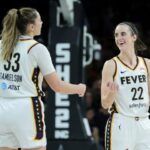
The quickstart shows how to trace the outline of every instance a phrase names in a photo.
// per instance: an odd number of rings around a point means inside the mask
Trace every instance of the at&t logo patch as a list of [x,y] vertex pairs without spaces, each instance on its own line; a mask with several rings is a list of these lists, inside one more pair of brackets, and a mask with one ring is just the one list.
[[5,82],[1,82],[3,83],[0,83],[0,89],[5,90],[7,89],[7,84]]

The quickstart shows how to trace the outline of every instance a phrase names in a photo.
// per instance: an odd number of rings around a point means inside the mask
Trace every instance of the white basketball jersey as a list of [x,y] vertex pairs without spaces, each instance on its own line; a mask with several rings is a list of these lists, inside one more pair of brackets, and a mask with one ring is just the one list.
[[[9,97],[13,98],[20,97],[30,97],[43,96],[44,94],[42,91],[42,87],[43,75],[45,75],[54,71],[56,71],[55,70],[52,63],[50,55],[46,47],[45,46],[30,38],[28,40],[27,36],[26,38],[22,39],[19,40],[16,47],[15,48],[10,61],[4,61],[1,57],[0,60],[0,97]],[[3,49],[0,49],[0,54],[2,50]]]
[[122,62],[119,58],[120,57],[114,57],[113,60],[115,61],[116,65],[116,71],[114,76],[114,80],[119,86],[119,90],[116,96],[115,101],[116,110],[120,113],[124,115],[134,117],[136,116],[143,117],[148,115],[149,103],[148,83],[148,74],[146,65],[144,59],[140,57],[137,57],[137,65],[133,69],[128,66]]

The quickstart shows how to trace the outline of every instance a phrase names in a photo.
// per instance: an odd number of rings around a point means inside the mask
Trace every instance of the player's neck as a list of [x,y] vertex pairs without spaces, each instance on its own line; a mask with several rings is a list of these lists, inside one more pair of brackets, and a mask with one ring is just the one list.
[[128,55],[130,54],[124,54],[120,53],[118,56],[123,62],[129,66],[133,67],[134,66],[137,64],[137,55],[136,57],[135,53],[131,55],[132,54]]

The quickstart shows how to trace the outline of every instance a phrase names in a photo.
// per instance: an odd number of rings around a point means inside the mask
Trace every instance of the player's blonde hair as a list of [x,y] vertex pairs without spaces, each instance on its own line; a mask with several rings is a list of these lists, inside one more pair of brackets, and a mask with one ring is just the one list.
[[3,27],[1,35],[1,50],[2,48],[1,57],[5,60],[10,60],[11,58],[11,56],[18,40],[20,35],[22,34],[26,34],[26,28],[29,23],[33,23],[37,16],[37,12],[34,8],[30,8],[26,7],[28,8],[14,9],[10,9],[4,18],[2,24],[3,22]]

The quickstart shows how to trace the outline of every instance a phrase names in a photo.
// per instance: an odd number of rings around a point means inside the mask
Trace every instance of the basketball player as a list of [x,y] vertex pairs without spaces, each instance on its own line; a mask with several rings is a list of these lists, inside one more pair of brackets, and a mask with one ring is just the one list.
[[48,50],[44,45],[37,42],[33,38],[41,33],[42,21],[40,15],[36,9],[30,8],[23,8],[19,9],[10,9],[4,18],[3,23],[2,38],[0,44],[0,150],[5,150],[21,148],[21,149],[38,150],[46,150],[46,140],[45,129],[43,104],[40,97],[44,95],[42,91],[41,87],[43,76],[48,84],[55,92],[59,92],[65,94],[78,94],[79,96],[83,96],[87,87],[83,84],[74,84],[68,83],[59,79],[55,70]]
[[116,26],[114,34],[116,44],[120,51],[119,55],[105,62],[102,73],[101,98],[102,106],[106,109],[110,110],[110,117],[108,121],[106,126],[105,137],[105,149],[108,150],[150,150],[150,121],[148,118],[149,112],[148,114],[149,104],[149,91],[148,87],[149,83],[150,64],[150,60],[137,56],[136,53],[137,50],[144,50],[146,47],[144,43],[140,40],[138,31],[136,27],[133,23],[127,22],[122,22]]

